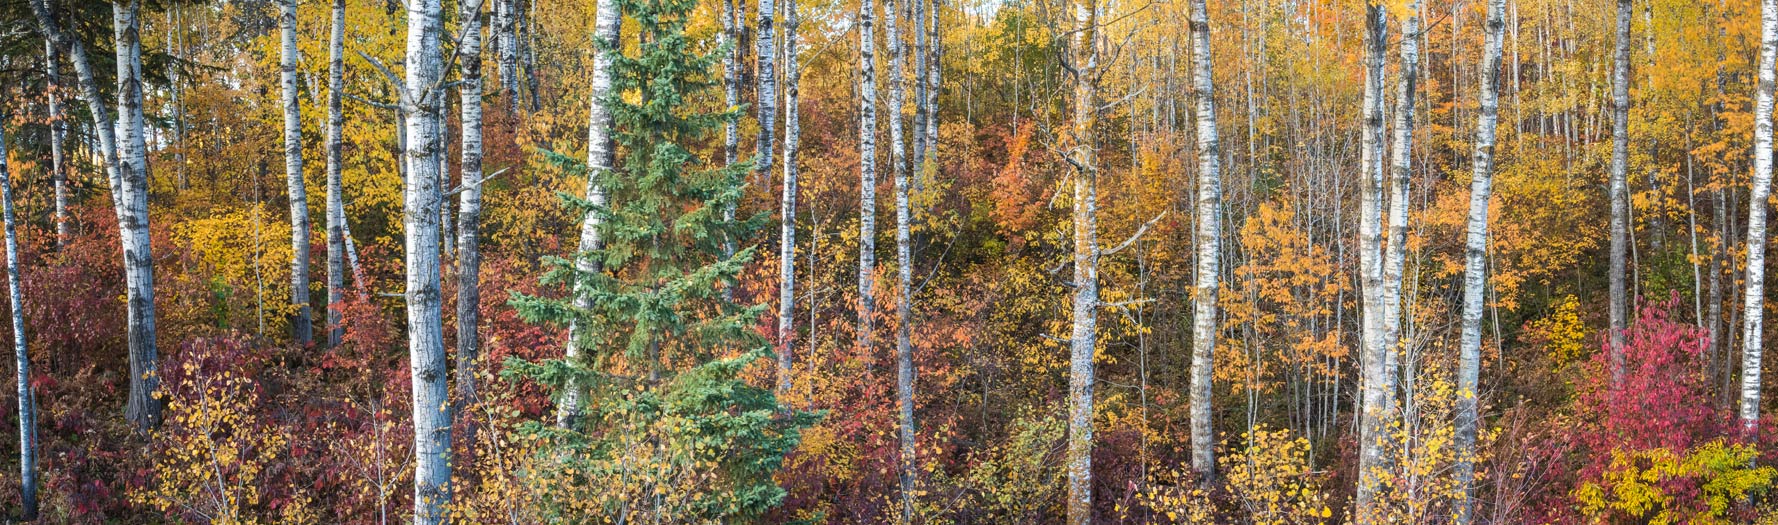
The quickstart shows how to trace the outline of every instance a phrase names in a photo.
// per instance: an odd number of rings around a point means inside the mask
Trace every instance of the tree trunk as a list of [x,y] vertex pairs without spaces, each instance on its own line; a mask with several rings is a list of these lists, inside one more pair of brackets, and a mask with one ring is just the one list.
[[443,34],[440,0],[411,0],[407,5],[406,77],[401,102],[408,115],[406,123],[409,140],[405,156],[409,176],[404,183],[405,292],[412,386],[413,427],[415,432],[414,517],[415,525],[435,525],[447,522],[447,509],[451,500],[451,414],[448,408],[447,360],[443,342],[440,279],[440,160],[443,155],[439,138],[444,128],[442,79],[445,71],[440,54]]
[[[1392,385],[1398,375],[1398,357],[1404,350],[1401,346],[1402,307],[1405,302],[1402,295],[1410,190],[1415,99],[1417,94],[1420,28],[1418,15],[1410,14],[1402,23],[1399,88],[1395,116],[1389,195],[1388,222],[1389,228],[1384,258],[1383,288],[1384,314],[1382,318],[1384,344],[1387,348],[1386,371]],[[1419,12],[1419,1],[1409,3],[1408,13]]]
[[462,41],[459,45],[459,96],[461,129],[460,194],[458,225],[457,371],[458,400],[463,403],[473,403],[477,398],[475,370],[479,354],[479,305],[480,301],[479,274],[481,261],[479,238],[482,203],[483,165],[482,44],[481,29],[482,7],[486,0],[459,0]]
[[914,113],[912,135],[912,168],[921,171],[925,162],[928,119],[927,94],[930,71],[928,67],[929,56],[927,50],[928,22],[926,0],[907,0],[912,13],[908,20],[909,32],[914,35],[913,61],[914,93]]
[[312,326],[309,296],[309,219],[305,184],[303,172],[301,120],[296,68],[297,63],[296,24],[296,0],[285,0],[280,3],[279,21],[281,37],[280,73],[284,122],[284,149],[292,239],[291,280],[291,300],[296,309],[290,320],[293,338],[298,345],[305,347],[312,343]]
[[345,0],[332,0],[331,29],[329,40],[328,106],[327,142],[325,146],[327,169],[326,221],[328,253],[327,268],[328,311],[327,316],[327,343],[330,348],[341,344],[344,331],[339,309],[344,300],[344,217],[342,175],[342,135],[344,121],[341,104],[343,84],[343,46],[345,19]]
[[46,39],[46,69],[48,86],[47,93],[50,130],[51,164],[51,175],[54,195],[53,200],[54,209],[53,218],[56,234],[55,245],[58,250],[64,247],[73,235],[67,209],[67,164],[63,148],[66,138],[67,128],[61,106],[62,85],[59,64],[59,51],[54,42]]
[[1212,417],[1213,370],[1218,328],[1217,302],[1219,286],[1221,247],[1221,208],[1220,149],[1214,92],[1214,80],[1206,0],[1193,0],[1190,7],[1190,27],[1193,50],[1193,78],[1197,101],[1196,109],[1199,173],[1197,204],[1197,262],[1195,304],[1193,324],[1194,349],[1192,354],[1190,403],[1191,409],[1192,468],[1203,481],[1210,481],[1216,476],[1214,451],[1215,439]]
[[1073,202],[1073,272],[1072,327],[1070,339],[1069,436],[1065,461],[1068,479],[1067,524],[1086,525],[1092,522],[1092,476],[1094,363],[1098,293],[1098,254],[1096,222],[1096,159],[1094,131],[1097,114],[1097,6],[1095,0],[1075,0],[1072,57],[1074,104],[1068,158],[1074,169]]
[[[942,49],[939,30],[940,0],[929,0],[931,3],[927,20],[929,36],[927,48],[928,59],[926,65],[928,69],[926,84],[926,116],[924,133],[927,138],[923,141],[926,151],[922,154],[936,166],[938,162],[937,153],[939,134],[939,96],[942,77],[942,69],[941,65]],[[924,170],[917,181],[923,181],[926,176]],[[923,184],[916,182],[915,188],[924,188]]]
[[1773,166],[1773,150],[1774,65],[1778,50],[1778,0],[1761,0],[1761,40],[1758,88],[1755,110],[1754,169],[1747,225],[1747,265],[1742,373],[1739,418],[1746,432],[1751,433],[1756,430],[1760,415],[1761,371],[1763,352],[1763,316],[1765,255],[1767,238],[1766,216]]
[[1613,391],[1622,383],[1624,371],[1623,348],[1629,297],[1626,282],[1626,264],[1629,248],[1629,208],[1627,182],[1627,154],[1628,143],[1627,120],[1628,102],[1629,32],[1632,0],[1617,0],[1616,38],[1612,76],[1612,90],[1613,144],[1610,165],[1609,195],[1611,204],[1609,290],[1609,337],[1611,377]]
[[777,80],[775,66],[776,53],[774,27],[775,0],[758,0],[756,50],[756,89],[757,119],[760,130],[757,138],[755,170],[765,179],[773,162],[774,129],[777,111],[776,100]]
[[907,141],[902,117],[906,108],[904,68],[906,57],[899,32],[898,20],[902,14],[896,0],[884,0],[885,39],[889,58],[889,73],[888,78],[890,118],[891,164],[895,188],[898,292],[896,346],[899,455],[898,470],[901,491],[902,523],[912,523],[914,511],[915,471],[915,432],[913,416],[913,379],[912,350],[910,337],[911,309],[909,293],[911,289],[911,261],[907,179],[908,175]]
[[149,229],[148,184],[139,15],[141,0],[130,0],[113,6],[118,88],[118,127],[123,136],[118,138],[118,186],[113,188],[121,210],[120,229],[124,250],[132,379],[126,417],[143,429],[151,428],[159,424],[161,402],[153,399],[158,383],[152,256]]
[[494,4],[492,35],[496,46],[498,75],[501,86],[501,96],[505,101],[509,116],[515,119],[518,114],[520,99],[520,93],[518,69],[520,46],[517,35],[517,22],[520,0],[494,0]]
[[15,353],[20,444],[21,505],[19,519],[26,522],[35,520],[38,512],[36,465],[36,432],[34,398],[29,382],[30,377],[19,263],[16,226],[4,132],[0,129],[0,211],[3,215],[6,269],[10,304],[12,336]]
[[1488,0],[1484,44],[1480,67],[1479,110],[1472,161],[1472,177],[1466,233],[1456,424],[1455,478],[1461,494],[1454,505],[1454,522],[1458,525],[1473,524],[1475,491],[1474,478],[1475,451],[1479,424],[1479,379],[1482,329],[1487,281],[1487,247],[1495,133],[1498,120],[1498,80],[1500,75],[1504,26],[1505,0]]
[[860,218],[857,321],[857,349],[860,357],[870,362],[873,334],[876,217],[877,155],[876,139],[877,115],[875,61],[874,0],[861,0],[858,14],[860,41],[860,125],[859,129],[860,159]]
[[[724,54],[724,74],[723,79],[725,102],[726,107],[732,109],[738,107],[740,103],[739,87],[741,71],[741,65],[739,60],[740,48],[738,37],[740,29],[736,11],[735,0],[723,0],[722,27],[722,36],[724,45],[728,46]],[[726,121],[724,128],[725,137],[724,146],[725,164],[730,165],[738,162],[739,118],[731,118]]]
[[1392,383],[1386,363],[1390,349],[1385,342],[1385,319],[1390,311],[1385,305],[1382,251],[1383,151],[1384,147],[1383,94],[1387,24],[1386,10],[1378,4],[1369,4],[1366,11],[1364,36],[1366,76],[1363,91],[1362,184],[1359,226],[1363,309],[1361,346],[1362,386],[1359,473],[1356,494],[1356,524],[1371,524],[1380,519],[1375,504],[1388,463],[1389,428],[1396,414],[1392,401]]
[[[587,163],[589,175],[585,198],[595,206],[605,207],[607,196],[599,178],[609,176],[615,162],[615,148],[612,135],[612,117],[609,107],[610,98],[614,97],[612,68],[621,32],[621,14],[616,0],[598,0],[594,34],[596,51],[594,57],[591,82],[592,92],[589,114],[588,151]],[[597,212],[588,211],[583,217],[575,261],[579,274],[592,274],[600,271],[599,263],[586,255],[602,248],[602,220]],[[557,426],[569,428],[580,415],[581,386],[571,381],[564,389],[557,411]],[[573,363],[581,360],[581,340],[588,337],[577,323],[571,320],[565,358]],[[592,308],[592,297],[576,286],[573,291],[575,308],[586,310]]]
[[795,341],[793,318],[795,311],[795,251],[798,179],[797,155],[800,147],[799,88],[800,74],[798,28],[800,21],[796,0],[786,0],[784,17],[785,65],[785,128],[783,157],[783,183],[781,205],[780,258],[780,283],[778,313],[778,396],[781,401],[789,392],[793,383],[793,353]]

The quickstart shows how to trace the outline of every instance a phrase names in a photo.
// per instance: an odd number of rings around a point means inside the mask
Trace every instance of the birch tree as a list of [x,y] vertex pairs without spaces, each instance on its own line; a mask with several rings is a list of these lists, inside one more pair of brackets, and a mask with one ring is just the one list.
[[[1778,55],[1778,0],[1761,0],[1761,43],[1759,59],[1759,77],[1755,106],[1754,169],[1747,224],[1747,259],[1741,388],[1740,393],[1739,419],[1746,432],[1753,433],[1758,425],[1763,351],[1763,319],[1765,255],[1767,239],[1766,217],[1773,166],[1773,109],[1774,105],[1775,59]],[[1624,8],[1620,1],[1620,17]]]
[[856,347],[861,356],[867,356],[872,347],[873,317],[875,308],[873,292],[875,267],[876,203],[876,155],[877,100],[875,66],[875,33],[873,23],[875,6],[873,0],[860,0],[858,15],[859,32],[860,106],[859,144],[860,148],[860,223],[857,286],[858,290]]
[[[39,31],[58,48],[67,52],[84,100],[94,122],[93,133],[100,159],[111,189],[113,209],[119,219],[119,229],[125,269],[130,382],[124,416],[141,431],[158,425],[162,403],[152,394],[158,387],[157,358],[154,341],[154,311],[152,277],[152,257],[148,250],[145,172],[139,185],[134,168],[125,164],[117,133],[129,127],[124,125],[128,112],[120,108],[116,122],[101,92],[85,43],[65,31],[45,0],[29,0]],[[122,31],[125,27],[134,27],[138,3],[114,4],[114,27],[119,35],[117,52],[120,57],[139,56],[139,40],[133,49],[126,44],[135,39],[136,30]],[[118,60],[118,73],[128,73],[130,60]],[[119,88],[132,85],[127,74],[119,74]],[[120,99],[128,98],[130,89],[118,89]],[[135,99],[140,100],[140,83],[136,76]],[[140,207],[134,206],[139,195]],[[141,113],[138,102],[135,113]]]
[[3,216],[6,270],[9,293],[10,316],[16,367],[19,435],[20,439],[19,459],[21,499],[18,519],[24,522],[35,521],[38,512],[36,450],[35,398],[29,383],[30,371],[19,264],[18,246],[10,176],[4,130],[0,128],[0,212]]
[[344,302],[345,254],[344,214],[342,176],[342,137],[344,121],[341,104],[343,84],[343,48],[345,17],[345,0],[331,0],[331,30],[329,40],[329,62],[327,107],[328,115],[325,150],[326,162],[326,230],[328,250],[327,271],[328,308],[327,317],[328,336],[327,343],[330,347],[339,346],[344,334],[339,306]]
[[1073,87],[1073,111],[1066,158],[1073,168],[1073,269],[1072,328],[1070,338],[1069,429],[1065,463],[1068,479],[1067,524],[1086,525],[1092,522],[1092,477],[1094,361],[1098,288],[1098,257],[1096,211],[1096,159],[1094,130],[1097,118],[1098,28],[1096,0],[1075,0],[1070,63]]
[[461,40],[458,46],[459,94],[461,133],[460,187],[458,215],[457,270],[458,287],[457,306],[457,384],[460,402],[473,402],[476,398],[476,363],[479,355],[480,297],[479,281],[481,260],[479,240],[483,182],[482,30],[481,25],[482,7],[486,0],[459,0],[459,13]]
[[492,37],[495,43],[498,76],[501,86],[501,95],[505,100],[509,115],[517,117],[520,100],[519,73],[520,45],[517,32],[520,0],[492,0],[496,3],[493,8],[492,23]]
[[451,413],[448,409],[447,359],[443,343],[440,282],[440,164],[443,126],[444,66],[440,52],[443,36],[441,0],[412,0],[407,3],[406,75],[400,102],[406,114],[408,145],[404,154],[408,177],[404,180],[405,296],[412,385],[414,444],[414,524],[435,525],[448,522],[447,509],[451,500]]
[[1390,311],[1385,307],[1382,250],[1383,152],[1384,146],[1383,93],[1387,28],[1386,10],[1380,3],[1367,3],[1365,18],[1364,59],[1366,70],[1363,88],[1363,129],[1361,137],[1361,169],[1362,175],[1359,229],[1362,298],[1360,439],[1359,473],[1355,499],[1357,523],[1366,524],[1376,521],[1374,503],[1381,486],[1381,477],[1386,468],[1389,426],[1396,414],[1391,399],[1392,386],[1386,363],[1390,350],[1384,341],[1384,319]]
[[758,9],[756,45],[756,97],[758,125],[760,129],[757,139],[755,169],[764,177],[772,165],[774,134],[777,109],[776,103],[777,75],[775,67],[776,53],[776,44],[774,26],[776,0],[758,0]]
[[300,101],[298,90],[296,28],[296,0],[284,0],[280,5],[279,21],[281,38],[280,71],[284,125],[284,148],[290,218],[292,252],[291,267],[291,300],[295,309],[290,320],[293,338],[301,347],[312,343],[312,326],[309,296],[309,218],[303,171]]
[[942,83],[941,52],[942,48],[939,29],[939,20],[941,5],[940,0],[929,0],[931,4],[928,12],[927,25],[929,35],[926,53],[929,57],[926,62],[927,69],[925,95],[926,112],[925,127],[922,131],[925,135],[923,158],[930,159],[935,166],[938,162],[937,153],[939,134],[939,95]]
[[[120,236],[123,243],[132,377],[126,416],[140,428],[151,428],[159,424],[161,402],[153,398],[158,385],[153,273],[149,227],[148,184],[139,15],[141,0],[113,4],[118,110],[117,128],[122,135],[116,139],[117,184],[112,187],[120,213]],[[102,122],[99,112],[95,112],[95,122]],[[94,83],[92,96],[98,97]],[[107,127],[96,123],[95,128]]]
[[55,244],[58,249],[63,248],[72,236],[71,224],[68,214],[67,160],[63,149],[66,139],[67,129],[61,104],[62,86],[58,46],[52,41],[46,40],[45,48],[47,83],[47,106],[50,129],[51,175],[53,190],[53,219],[56,235]]
[[1409,3],[1406,17],[1402,21],[1402,36],[1400,40],[1400,76],[1395,110],[1387,222],[1389,226],[1383,264],[1383,343],[1387,350],[1385,361],[1388,380],[1392,386],[1398,376],[1398,357],[1401,352],[1401,324],[1403,319],[1401,290],[1403,280],[1412,161],[1413,130],[1419,59],[1419,4],[1417,0]]
[[799,89],[800,74],[798,28],[800,22],[797,0],[786,0],[784,16],[785,65],[783,180],[781,203],[781,216],[779,262],[780,282],[778,312],[778,397],[782,400],[793,384],[793,353],[795,338],[793,319],[795,312],[795,254],[798,178],[797,157],[800,145]]
[[1459,361],[1456,427],[1455,477],[1460,493],[1453,510],[1456,525],[1473,524],[1475,490],[1475,451],[1479,422],[1478,407],[1482,322],[1485,307],[1487,248],[1495,134],[1498,121],[1498,81],[1500,74],[1504,25],[1505,0],[1488,0],[1484,44],[1480,67],[1479,104],[1472,161],[1472,176],[1466,232]]
[[1623,334],[1626,324],[1628,292],[1626,284],[1629,235],[1629,208],[1627,183],[1628,113],[1629,52],[1631,0],[1617,0],[1616,37],[1612,75],[1612,149],[1608,190],[1611,204],[1609,280],[1609,356],[1611,371],[1611,385],[1614,390],[1622,383],[1624,370],[1623,347],[1625,343]]
[[1196,111],[1199,171],[1197,206],[1197,264],[1193,327],[1194,346],[1191,368],[1191,434],[1193,470],[1204,480],[1215,478],[1214,431],[1211,418],[1214,358],[1218,324],[1217,305],[1221,250],[1221,213],[1220,147],[1216,117],[1213,71],[1206,0],[1192,0],[1190,8],[1190,33],[1193,49],[1193,78],[1196,95]]
[[895,186],[897,275],[897,325],[896,342],[898,427],[899,449],[898,474],[901,489],[902,523],[913,523],[916,468],[915,424],[913,414],[913,390],[914,372],[912,360],[911,325],[911,246],[908,201],[908,151],[903,117],[906,107],[904,68],[906,54],[901,41],[898,20],[902,12],[896,0],[884,0],[885,38],[889,60],[888,84],[890,101],[890,159]]
[[[587,165],[588,169],[587,201],[597,207],[607,206],[606,193],[597,180],[613,169],[615,160],[610,100],[617,95],[612,92],[614,55],[618,52],[621,16],[616,0],[597,0],[594,36],[595,53],[593,63],[591,86],[592,90],[589,119]],[[585,255],[603,247],[600,229],[603,220],[595,210],[588,210],[583,216],[575,262],[578,272],[588,274],[600,271],[599,262]],[[557,427],[569,428],[580,414],[581,386],[571,381],[564,388],[557,410]],[[576,362],[581,359],[582,326],[571,319],[565,353],[567,361]],[[575,308],[586,309],[592,306],[592,297],[578,286],[578,281],[573,290]]]

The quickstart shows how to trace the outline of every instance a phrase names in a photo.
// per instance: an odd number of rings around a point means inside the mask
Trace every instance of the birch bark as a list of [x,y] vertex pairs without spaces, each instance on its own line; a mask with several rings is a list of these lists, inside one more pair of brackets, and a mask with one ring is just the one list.
[[[586,199],[597,207],[605,207],[607,196],[598,179],[608,176],[614,165],[615,151],[611,132],[612,118],[607,100],[612,96],[612,68],[621,30],[621,15],[616,0],[597,0],[594,36],[597,52],[594,57],[591,83],[592,97],[589,113],[588,152],[587,161],[589,176],[586,192]],[[592,273],[600,271],[599,263],[584,254],[602,248],[602,220],[596,212],[589,211],[583,217],[575,263],[579,273]],[[580,415],[581,385],[570,382],[565,388],[557,410],[557,426],[565,428],[571,426]],[[581,326],[571,320],[565,358],[574,362],[581,359],[580,340],[587,337]],[[587,309],[592,307],[592,297],[576,287],[573,291],[575,308]]]
[[1189,23],[1193,49],[1193,78],[1196,95],[1196,111],[1199,171],[1197,206],[1197,263],[1194,320],[1194,346],[1191,369],[1191,417],[1192,467],[1202,480],[1210,480],[1215,478],[1214,435],[1212,412],[1213,372],[1218,320],[1217,305],[1221,250],[1221,210],[1220,147],[1214,93],[1214,82],[1206,0],[1192,0]]
[[1758,424],[1762,381],[1764,276],[1767,235],[1766,217],[1773,167],[1773,149],[1774,65],[1778,56],[1778,0],[1761,0],[1761,40],[1758,84],[1755,111],[1755,148],[1754,169],[1747,225],[1747,268],[1743,341],[1742,374],[1740,393],[1739,419],[1747,432],[1753,432]]
[[1498,80],[1500,75],[1504,26],[1505,0],[1488,0],[1486,11],[1484,46],[1480,68],[1480,91],[1475,144],[1472,157],[1472,177],[1466,233],[1457,401],[1455,476],[1461,494],[1454,506],[1454,522],[1458,525],[1474,523],[1475,493],[1474,478],[1475,452],[1479,422],[1479,380],[1482,328],[1486,287],[1487,242],[1489,234],[1489,204],[1498,112]]
[[1065,461],[1068,481],[1067,524],[1086,525],[1092,522],[1092,476],[1094,363],[1098,293],[1098,254],[1096,220],[1096,177],[1097,173],[1094,131],[1097,118],[1097,6],[1095,0],[1074,0],[1074,27],[1072,40],[1073,110],[1068,159],[1074,169],[1073,200],[1073,270],[1072,327],[1070,339],[1069,434]]
[[457,307],[457,384],[460,402],[471,403],[477,399],[476,368],[480,348],[479,329],[479,306],[480,302],[479,275],[481,261],[479,238],[482,203],[483,166],[482,9],[485,0],[459,0],[459,15],[462,36],[458,48],[460,123],[460,179],[461,189],[458,213],[457,272],[458,286]]
[[296,0],[285,0],[280,3],[279,25],[281,37],[280,74],[284,123],[284,148],[290,218],[292,254],[291,265],[291,300],[295,309],[290,320],[293,339],[301,346],[308,346],[313,340],[309,293],[310,231],[306,190],[303,172],[301,119],[296,66],[298,61],[296,38]]
[[408,176],[404,182],[405,294],[411,373],[415,463],[413,504],[415,525],[435,525],[448,522],[447,509],[451,500],[451,413],[448,409],[447,361],[443,341],[440,281],[440,167],[443,154],[439,138],[443,131],[444,66],[440,52],[443,37],[441,0],[408,0],[407,7],[406,76],[400,103],[405,111],[408,140],[405,156]]

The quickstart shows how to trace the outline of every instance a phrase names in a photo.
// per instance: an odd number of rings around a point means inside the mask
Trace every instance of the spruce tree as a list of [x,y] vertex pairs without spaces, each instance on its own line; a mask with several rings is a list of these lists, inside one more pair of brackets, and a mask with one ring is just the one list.
[[[576,255],[595,264],[577,266],[574,260],[552,259],[543,283],[587,295],[578,309],[573,299],[514,294],[512,303],[528,322],[566,327],[571,321],[583,327],[578,360],[508,361],[507,375],[530,378],[556,390],[558,398],[569,384],[579,389],[585,413],[565,429],[538,422],[523,429],[543,442],[535,466],[546,510],[569,522],[638,522],[647,517],[669,517],[676,522],[747,522],[779,504],[786,494],[771,478],[817,415],[780,406],[772,391],[743,381],[742,370],[771,354],[771,347],[755,326],[767,305],[742,305],[723,293],[755,255],[756,245],[725,254],[725,240],[748,246],[767,223],[766,214],[731,220],[722,213],[740,200],[750,163],[727,163],[707,155],[723,127],[741,114],[737,106],[720,112],[698,111],[693,101],[717,85],[712,74],[730,43],[708,46],[688,38],[685,29],[696,0],[619,0],[621,11],[637,22],[639,43],[634,54],[613,53],[614,90],[598,103],[610,108],[619,158],[613,169],[590,175],[607,190],[603,206],[565,193],[562,198],[579,212],[599,214],[603,246]],[[543,152],[557,166],[584,173],[585,165],[569,156]]]

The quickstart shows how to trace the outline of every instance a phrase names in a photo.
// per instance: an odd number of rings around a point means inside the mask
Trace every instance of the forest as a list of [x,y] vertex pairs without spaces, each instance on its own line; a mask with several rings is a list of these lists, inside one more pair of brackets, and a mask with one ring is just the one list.
[[0,0],[0,204],[14,388],[0,389],[0,439],[19,446],[0,458],[0,522],[95,524],[1071,524],[1333,525],[1337,524],[1778,525],[1778,419],[1765,415],[1765,315],[1778,293],[1766,290],[1778,58],[1777,0]]

